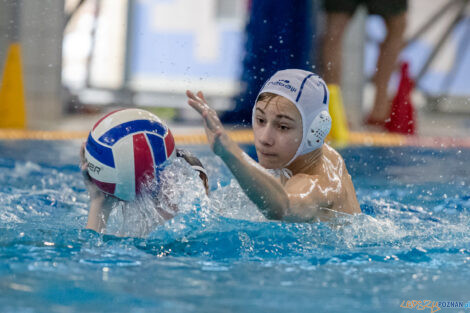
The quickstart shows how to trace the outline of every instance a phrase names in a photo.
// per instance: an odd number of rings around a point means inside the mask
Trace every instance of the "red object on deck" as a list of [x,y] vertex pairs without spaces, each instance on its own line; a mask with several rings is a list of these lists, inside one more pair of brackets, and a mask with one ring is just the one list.
[[407,62],[401,64],[401,77],[397,92],[393,100],[391,110],[390,120],[385,124],[385,128],[390,132],[400,133],[410,135],[415,134],[416,125],[415,112],[411,99],[411,93],[414,87],[414,83],[409,74],[409,66]]

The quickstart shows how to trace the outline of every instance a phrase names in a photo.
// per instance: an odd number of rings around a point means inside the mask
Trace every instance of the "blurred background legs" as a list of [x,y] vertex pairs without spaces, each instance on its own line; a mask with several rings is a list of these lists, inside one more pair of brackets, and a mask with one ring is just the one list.
[[322,69],[321,71],[324,79],[327,84],[335,84],[340,85],[341,83],[343,49],[343,36],[351,18],[351,15],[347,13],[326,13],[326,20],[325,35],[322,44],[323,44],[322,51]]
[[387,34],[380,46],[380,53],[378,59],[374,81],[376,88],[376,93],[373,107],[367,119],[368,124],[372,124],[383,125],[390,116],[390,106],[391,100],[388,91],[389,83],[392,73],[396,70],[398,57],[402,49],[403,43],[403,38],[406,26],[406,13],[401,13],[401,14],[385,18],[385,22],[387,30]]

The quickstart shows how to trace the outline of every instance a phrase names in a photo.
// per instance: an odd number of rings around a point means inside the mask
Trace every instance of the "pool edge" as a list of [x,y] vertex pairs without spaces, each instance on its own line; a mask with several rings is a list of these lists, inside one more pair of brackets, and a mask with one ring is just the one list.
[[[440,137],[410,136],[397,134],[370,132],[350,132],[347,145],[341,145],[341,147],[353,146],[357,145],[364,146],[383,146],[387,147],[398,146],[413,146],[443,148],[458,147],[470,148],[470,137],[466,138]],[[84,140],[88,137],[88,132],[80,131],[42,131],[28,130],[6,129],[0,129],[0,140]],[[174,136],[177,143],[185,145],[196,145],[207,144],[205,133],[181,134],[176,133]],[[228,131],[230,137],[237,142],[241,144],[249,144],[253,143],[253,134],[250,129]],[[334,142],[326,141],[334,146],[338,146]]]

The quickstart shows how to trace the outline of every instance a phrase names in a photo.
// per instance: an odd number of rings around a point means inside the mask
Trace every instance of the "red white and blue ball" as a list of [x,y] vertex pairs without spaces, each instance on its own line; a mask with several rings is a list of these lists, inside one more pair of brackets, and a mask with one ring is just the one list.
[[126,201],[132,201],[145,187],[151,181],[157,178],[159,168],[174,154],[175,148],[174,138],[165,123],[155,115],[147,111],[139,109],[123,109],[111,113],[105,116],[95,124],[87,140],[85,151],[85,157],[88,164],[88,172],[93,182],[104,192]]

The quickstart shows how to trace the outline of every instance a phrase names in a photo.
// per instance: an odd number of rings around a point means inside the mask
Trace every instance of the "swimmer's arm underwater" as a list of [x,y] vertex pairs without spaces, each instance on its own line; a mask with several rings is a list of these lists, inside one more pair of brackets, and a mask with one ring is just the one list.
[[311,192],[306,198],[297,193],[289,193],[280,182],[276,179],[247,155],[227,135],[215,111],[208,106],[201,91],[196,95],[187,90],[188,103],[197,111],[202,115],[207,136],[213,150],[225,163],[230,169],[239,183],[241,187],[250,199],[267,218],[271,219],[308,222],[314,220],[318,213],[316,200],[312,203],[315,193]]
[[87,167],[88,165],[85,160],[85,144],[82,144],[80,155],[80,167],[84,180],[85,184],[90,196],[90,205],[86,228],[93,230],[97,232],[102,232],[106,226],[106,224],[114,203],[116,199],[106,195],[93,184],[91,180],[87,171]]
[[105,229],[108,218],[112,209],[112,201],[110,201],[110,197],[105,196],[101,197],[90,197],[90,205],[86,229],[90,229],[100,233]]

